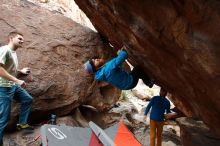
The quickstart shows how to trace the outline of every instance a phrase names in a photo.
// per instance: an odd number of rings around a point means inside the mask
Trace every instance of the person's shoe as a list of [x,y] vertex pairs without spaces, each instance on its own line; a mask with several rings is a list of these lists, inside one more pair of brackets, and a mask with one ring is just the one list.
[[17,130],[28,130],[33,131],[34,129],[34,127],[29,125],[30,124],[17,124],[17,126],[16,124]]

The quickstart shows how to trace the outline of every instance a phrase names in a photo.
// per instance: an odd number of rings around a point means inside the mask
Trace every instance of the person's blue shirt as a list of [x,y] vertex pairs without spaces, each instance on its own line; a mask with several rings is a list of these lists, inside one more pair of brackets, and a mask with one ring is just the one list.
[[158,122],[164,121],[164,114],[166,110],[166,113],[170,113],[171,112],[170,109],[170,103],[168,99],[164,97],[156,96],[154,96],[150,101],[144,112],[145,117],[148,113],[151,107],[152,107],[150,115],[150,119],[156,121],[160,121]]
[[133,79],[132,75],[128,73],[121,68],[121,64],[127,59],[127,52],[125,51],[121,51],[116,58],[114,58],[108,62],[100,69],[95,73],[95,80],[107,82],[118,88],[122,90],[126,90],[130,88],[133,84]]

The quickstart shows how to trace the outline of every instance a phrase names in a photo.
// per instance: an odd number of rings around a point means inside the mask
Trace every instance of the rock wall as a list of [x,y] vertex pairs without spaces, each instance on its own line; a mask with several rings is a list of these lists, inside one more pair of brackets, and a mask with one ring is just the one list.
[[220,141],[219,137],[218,137],[212,133],[208,127],[201,121],[197,121],[191,118],[178,118],[177,121],[181,128],[180,135],[181,133],[181,142],[183,146],[215,146],[219,145]]
[[74,0],[28,0],[28,1],[40,6],[41,7],[48,9],[51,11],[55,11],[62,14],[67,17],[72,19],[74,21],[84,26],[88,27],[93,30],[96,31],[94,27],[90,21],[86,16],[83,11],[82,12],[76,4]]
[[[119,91],[111,86],[107,86],[102,88],[95,88],[92,94],[88,94],[88,89],[92,83],[92,79],[90,76],[86,75],[83,69],[83,63],[93,56],[102,55],[109,56],[112,54],[111,49],[106,49],[100,38],[98,34],[90,29],[81,25],[58,13],[45,10],[26,1],[14,2],[0,1],[0,29],[1,27],[0,41],[1,45],[7,44],[7,36],[9,32],[17,30],[23,33],[25,39],[24,48],[19,48],[17,53],[20,64],[19,68],[26,67],[31,67],[31,74],[23,79],[27,82],[27,89],[34,98],[33,108],[30,120],[36,122],[48,117],[48,114],[55,113],[59,116],[68,114],[75,108],[82,104],[90,104],[100,110],[105,110],[114,104],[119,97]],[[12,109],[12,122],[17,122],[16,119],[19,109],[19,107],[17,103]],[[101,50],[105,48],[105,51]]]
[[149,74],[155,79],[157,84],[166,88],[172,93],[178,108],[178,102],[183,109],[188,109],[183,111],[189,111],[184,114],[203,119],[202,120],[214,131],[220,135],[220,95],[219,87],[220,83],[220,51],[219,47],[220,37],[220,19],[219,15],[220,9],[220,2],[216,0],[156,0],[152,1],[148,0],[126,0],[128,1],[116,0],[107,1],[99,0],[75,0],[79,7],[84,11],[95,27],[115,48],[120,48],[124,43],[128,48],[129,60],[134,65],[138,64],[142,66],[144,72]]

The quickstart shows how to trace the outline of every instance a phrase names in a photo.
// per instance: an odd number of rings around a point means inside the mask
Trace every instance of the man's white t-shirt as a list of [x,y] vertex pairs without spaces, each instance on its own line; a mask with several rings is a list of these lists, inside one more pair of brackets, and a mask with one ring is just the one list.
[[[17,73],[18,65],[18,61],[16,52],[11,49],[8,45],[7,45],[0,47],[0,64],[2,64],[2,67],[11,75],[15,77],[16,77]],[[15,84],[14,82],[10,81],[7,80],[1,77],[0,78],[0,87],[10,87]]]

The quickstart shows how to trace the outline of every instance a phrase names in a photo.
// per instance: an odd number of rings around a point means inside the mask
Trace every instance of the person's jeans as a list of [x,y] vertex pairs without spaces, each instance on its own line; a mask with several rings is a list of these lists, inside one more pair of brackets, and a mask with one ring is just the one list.
[[155,146],[155,138],[157,138],[157,146],[161,146],[162,144],[162,134],[164,122],[159,122],[152,120],[150,120],[150,146]]
[[18,85],[14,85],[11,87],[0,87],[0,145],[3,141],[3,136],[4,130],[7,125],[10,118],[11,107],[11,103],[13,99],[21,103],[20,113],[19,118],[19,124],[27,124],[28,117],[30,112],[33,98],[27,92],[27,91]]

